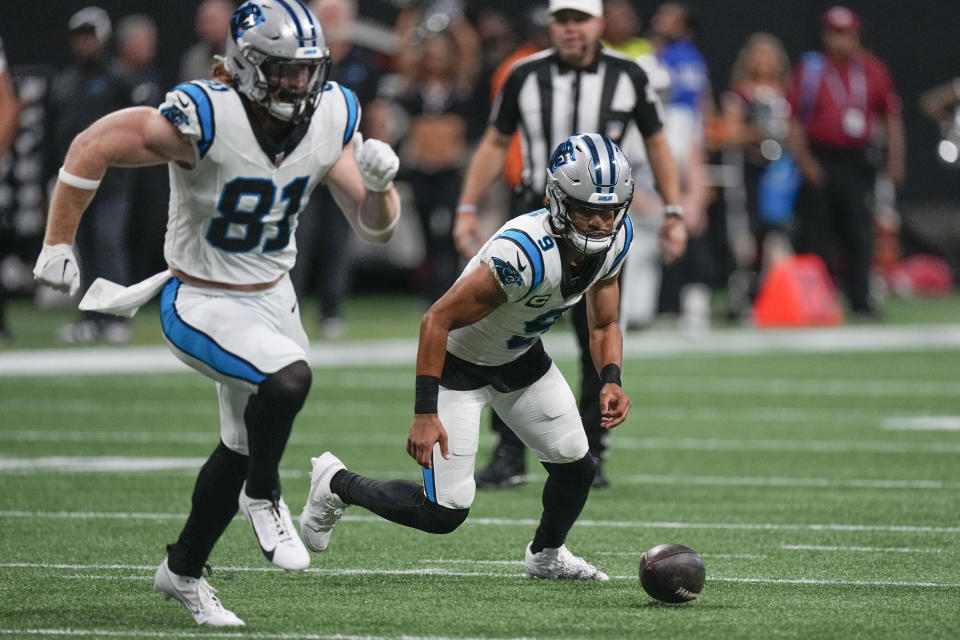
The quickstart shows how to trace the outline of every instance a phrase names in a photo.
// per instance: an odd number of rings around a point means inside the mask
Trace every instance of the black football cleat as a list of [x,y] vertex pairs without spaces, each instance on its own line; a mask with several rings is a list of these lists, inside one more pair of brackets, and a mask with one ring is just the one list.
[[488,466],[475,473],[475,482],[478,489],[503,489],[526,483],[529,479],[526,470],[524,449],[500,443],[495,450],[493,458]]

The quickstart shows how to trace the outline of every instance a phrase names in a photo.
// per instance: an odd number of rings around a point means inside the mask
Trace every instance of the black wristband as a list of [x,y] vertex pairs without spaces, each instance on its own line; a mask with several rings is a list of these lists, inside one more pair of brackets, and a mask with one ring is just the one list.
[[415,398],[414,414],[434,414],[438,413],[438,404],[439,378],[435,376],[425,375],[416,375]]
[[600,380],[605,383],[612,383],[622,387],[621,378],[621,369],[617,364],[611,363],[604,366],[599,373]]

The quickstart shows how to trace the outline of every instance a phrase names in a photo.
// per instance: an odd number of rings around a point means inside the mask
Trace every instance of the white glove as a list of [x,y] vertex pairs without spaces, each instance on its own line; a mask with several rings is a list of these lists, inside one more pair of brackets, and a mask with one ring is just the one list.
[[358,131],[354,136],[354,152],[359,171],[365,188],[369,191],[381,192],[387,189],[397,173],[399,166],[399,158],[389,145],[382,141],[374,139],[363,141],[362,135]]
[[54,245],[44,244],[33,271],[34,279],[39,283],[60,291],[68,292],[72,296],[79,290],[80,282],[78,264],[71,245],[62,243]]

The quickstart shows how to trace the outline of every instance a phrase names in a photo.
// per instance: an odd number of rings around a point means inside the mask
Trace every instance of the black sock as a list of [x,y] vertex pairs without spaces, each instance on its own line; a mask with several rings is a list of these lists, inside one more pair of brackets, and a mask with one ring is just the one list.
[[250,397],[244,415],[248,435],[250,459],[245,491],[248,496],[260,499],[271,499],[280,492],[278,468],[295,417],[302,407],[311,384],[311,372],[306,362],[298,361],[268,376],[260,385],[256,394]]
[[569,531],[579,516],[587,499],[596,470],[594,459],[589,454],[574,462],[561,464],[542,462],[549,474],[542,495],[543,513],[531,545],[532,553],[538,553],[544,548],[557,548],[563,545]]
[[444,507],[428,500],[421,485],[403,480],[378,481],[346,470],[342,470],[337,472],[331,480],[331,490],[339,496],[345,503],[359,505],[390,521],[431,533],[450,533],[466,519],[469,509],[453,509]]
[[193,493],[191,511],[177,542],[167,547],[169,567],[175,574],[200,578],[203,567],[213,547],[238,510],[238,496],[247,473],[248,457],[229,449],[221,442],[199,472]]

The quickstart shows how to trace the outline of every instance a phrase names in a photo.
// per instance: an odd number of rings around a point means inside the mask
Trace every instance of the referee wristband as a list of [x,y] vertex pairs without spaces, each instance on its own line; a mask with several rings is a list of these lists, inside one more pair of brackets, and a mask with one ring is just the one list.
[[604,366],[599,373],[600,380],[605,383],[612,383],[622,387],[621,378],[621,369],[617,364],[611,363]]
[[439,378],[435,376],[425,375],[416,375],[414,414],[438,414],[438,406]]
[[667,205],[664,209],[664,214],[665,218],[670,218],[683,219],[684,215],[684,211],[682,205]]
[[472,204],[462,204],[456,207],[456,213],[458,215],[464,213],[471,213],[475,214],[477,211],[477,207]]
[[80,177],[70,173],[62,166],[59,170],[58,177],[60,181],[70,186],[80,189],[93,191],[97,189],[101,183],[102,179],[94,180]]

